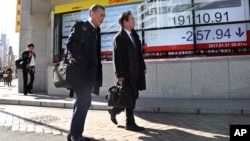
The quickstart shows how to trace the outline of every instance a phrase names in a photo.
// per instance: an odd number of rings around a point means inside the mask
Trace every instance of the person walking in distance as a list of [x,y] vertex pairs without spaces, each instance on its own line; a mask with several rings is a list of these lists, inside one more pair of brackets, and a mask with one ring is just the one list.
[[69,133],[67,137],[68,141],[85,141],[90,140],[83,137],[84,126],[88,110],[91,104],[91,92],[95,94],[99,95],[99,89],[102,85],[102,67],[101,60],[100,27],[99,27],[104,20],[105,16],[105,9],[102,5],[94,4],[89,9],[89,17],[88,21],[84,21],[78,22],[72,27],[71,32],[68,39],[67,48],[69,52],[69,57],[72,62],[73,66],[70,72],[70,78],[69,83],[70,83],[75,94],[76,99],[74,104],[73,115],[71,121]]
[[[33,52],[34,46],[34,44],[33,43],[30,43],[27,45],[27,49],[24,51],[22,53],[23,67],[22,72],[23,70],[23,91],[24,95],[27,95],[28,91],[30,93],[32,93],[33,85],[35,77],[35,61],[36,55],[34,51]],[[30,80],[28,84],[28,81],[28,73],[30,77],[29,76]]]
[[115,36],[113,44],[113,61],[115,72],[116,77],[118,82],[128,86],[132,89],[131,99],[133,99],[133,106],[129,108],[113,107],[108,110],[111,116],[111,120],[114,124],[118,124],[116,119],[116,115],[123,111],[125,108],[126,112],[126,125],[124,129],[134,131],[143,131],[144,127],[138,126],[135,122],[134,114],[134,110],[139,94],[139,90],[145,90],[146,88],[145,73],[146,75],[146,67],[142,53],[141,46],[141,42],[138,35],[134,29],[135,22],[134,17],[130,11],[122,12],[119,17],[118,21],[121,27],[121,29]]

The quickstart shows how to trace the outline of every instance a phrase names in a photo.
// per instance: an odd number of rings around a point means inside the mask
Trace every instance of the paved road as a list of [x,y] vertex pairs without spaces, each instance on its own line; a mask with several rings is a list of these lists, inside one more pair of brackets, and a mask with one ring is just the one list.
[[[140,112],[136,112],[136,120],[138,124],[145,127],[146,131],[138,133],[124,130],[125,118],[124,112],[117,117],[119,124],[118,126],[112,124],[109,118],[109,113],[105,110],[90,110],[87,117],[86,128],[83,136],[91,137],[97,139],[104,139],[107,141],[229,141],[229,124],[250,124],[250,115],[216,114],[174,114],[162,113]],[[36,139],[36,141],[44,141],[44,139],[54,141],[66,141],[66,137],[69,125],[72,110],[70,109],[55,108],[26,106],[4,105],[0,105],[0,134],[1,140],[30,141]]]

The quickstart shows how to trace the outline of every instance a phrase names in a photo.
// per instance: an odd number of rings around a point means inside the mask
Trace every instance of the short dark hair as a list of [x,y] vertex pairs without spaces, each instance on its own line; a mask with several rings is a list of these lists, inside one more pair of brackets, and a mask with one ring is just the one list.
[[102,5],[98,4],[93,4],[89,9],[89,13],[92,11],[96,12],[98,9],[99,8],[103,9],[101,10],[105,10],[105,9]]
[[122,12],[119,17],[118,19],[118,23],[123,27],[123,23],[124,21],[128,21],[129,20],[129,16],[133,14],[132,13],[129,9],[128,11]]
[[29,43],[28,46],[29,47],[33,47],[34,49],[34,44],[33,43]]

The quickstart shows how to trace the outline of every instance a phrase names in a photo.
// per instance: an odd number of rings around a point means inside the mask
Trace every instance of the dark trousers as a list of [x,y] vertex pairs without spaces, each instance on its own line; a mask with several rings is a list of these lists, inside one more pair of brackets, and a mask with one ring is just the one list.
[[75,92],[76,99],[74,105],[73,113],[71,121],[70,130],[69,136],[70,135],[76,137],[81,137],[83,133],[84,129],[85,120],[87,115],[88,110],[91,104],[91,87],[89,86],[79,85],[77,86],[73,86],[73,88]]
[[[27,94],[28,89],[31,89],[29,90],[33,89],[34,77],[35,71],[35,67],[31,67],[29,68],[23,69],[23,90],[24,94]],[[30,80],[28,84],[28,81],[28,73],[30,77],[29,76]]]

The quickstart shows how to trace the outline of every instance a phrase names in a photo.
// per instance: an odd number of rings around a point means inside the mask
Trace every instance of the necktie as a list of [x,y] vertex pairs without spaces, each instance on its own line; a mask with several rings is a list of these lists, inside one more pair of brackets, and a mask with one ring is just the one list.
[[135,48],[136,48],[136,46],[132,33],[130,33],[131,40]]

